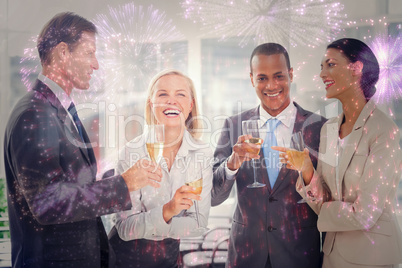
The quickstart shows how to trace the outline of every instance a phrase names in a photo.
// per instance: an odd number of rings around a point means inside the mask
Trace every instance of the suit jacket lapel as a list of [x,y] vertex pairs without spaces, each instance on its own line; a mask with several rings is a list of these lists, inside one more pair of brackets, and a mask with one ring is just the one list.
[[67,111],[62,107],[60,107],[60,110],[63,110],[65,115],[64,118],[64,123],[61,117],[60,120],[62,120],[66,130],[66,135],[70,142],[79,148],[82,154],[86,160],[90,165],[94,164],[93,159],[91,159],[90,155],[89,148],[93,149],[90,145],[88,149],[85,145],[89,145],[90,143],[89,139],[84,127],[82,128],[83,132],[84,142],[83,142],[79,133],[75,125],[75,124],[67,114]]
[[[281,184],[283,184],[284,181],[287,180],[288,176],[288,174],[291,170],[287,168],[284,166],[282,166],[278,175],[278,177],[271,192],[271,193],[275,193],[273,192],[277,191]],[[267,182],[269,185],[269,180]],[[265,169],[266,173],[268,172]]]
[[[37,91],[47,98],[50,104],[55,108],[57,112],[57,116],[61,122],[64,127],[65,133],[68,140],[73,144],[79,148],[84,157],[90,165],[95,164],[96,162],[95,158],[92,150],[93,160],[90,156],[91,154],[83,144],[80,136],[73,122],[67,114],[67,112],[61,104],[57,97],[55,95],[49,88],[48,86],[43,83],[38,79],[33,89]],[[84,129],[85,136],[84,134],[85,143],[90,144],[89,139]]]
[[[296,107],[297,111],[294,126],[292,134],[293,133],[297,133],[295,132],[301,131],[303,124],[305,121],[307,114],[307,112],[298,105],[294,103]],[[278,177],[273,187],[272,192],[272,193],[276,191],[283,183],[285,181],[289,179],[288,175],[291,170],[286,168],[283,165],[278,175]]]
[[89,159],[91,164],[96,164],[96,160],[92,146],[90,144],[91,142],[84,127],[82,129],[83,133],[84,141],[87,146],[87,151]]
[[342,196],[342,188],[343,180],[346,170],[350,163],[356,149],[361,139],[362,135],[362,128],[358,128],[360,129],[355,129],[348,135],[350,135],[347,142],[347,146],[345,148],[340,158],[338,163],[339,165],[339,185],[338,186],[340,190],[339,195]]
[[320,151],[319,153],[319,157],[321,161],[325,163],[334,167],[337,165],[337,157],[335,151],[336,153],[337,147],[337,143],[339,136],[339,128],[341,120],[339,122],[339,118],[337,118],[337,120],[330,123],[330,122],[325,125],[324,125],[326,133],[326,137],[321,137],[321,141],[325,146],[325,147],[324,151]]
[[[259,106],[258,106],[254,109],[249,111],[242,119],[242,121],[238,123],[242,124],[241,122],[247,120],[259,120],[260,118],[259,110]],[[243,134],[241,130],[241,135]]]
[[[365,106],[361,112],[357,120],[356,121],[352,131],[349,135],[346,147],[342,154],[341,158],[339,162],[339,176],[340,190],[342,185],[344,177],[346,170],[349,165],[362,137],[364,125],[368,118],[372,113],[375,108],[374,102],[370,100]],[[339,120],[339,126],[343,119],[343,113]],[[339,134],[339,127],[337,132]]]
[[[67,113],[63,107],[61,107],[65,114],[65,121],[64,125],[66,129],[66,135],[69,141],[73,144],[78,147],[84,157],[90,166],[96,166],[96,161],[93,150],[90,144],[91,143],[84,127],[82,127],[84,141],[82,141],[81,137],[75,125],[75,124],[67,114]],[[96,172],[95,170],[95,174],[96,176]],[[94,169],[93,172],[94,174]]]

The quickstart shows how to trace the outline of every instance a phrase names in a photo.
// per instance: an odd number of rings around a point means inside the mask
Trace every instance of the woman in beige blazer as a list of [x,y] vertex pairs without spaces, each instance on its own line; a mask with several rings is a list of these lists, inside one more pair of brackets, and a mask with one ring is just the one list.
[[[337,98],[342,104],[343,112],[336,118],[330,120],[322,127],[317,170],[314,169],[308,154],[308,148],[304,152],[304,159],[301,169],[303,179],[299,178],[296,186],[299,193],[307,199],[308,204],[318,215],[318,230],[327,233],[323,247],[324,255],[323,267],[398,267],[397,263],[402,263],[402,234],[396,218],[396,193],[401,175],[401,155],[399,145],[400,135],[399,130],[395,123],[379,110],[371,99],[375,92],[375,87],[379,74],[379,65],[373,53],[367,45],[356,39],[345,38],[335,41],[328,46],[322,61],[320,75],[325,85],[327,98]],[[296,162],[286,156],[286,148],[276,147],[288,168],[296,169]],[[307,187],[303,188],[303,180]]]

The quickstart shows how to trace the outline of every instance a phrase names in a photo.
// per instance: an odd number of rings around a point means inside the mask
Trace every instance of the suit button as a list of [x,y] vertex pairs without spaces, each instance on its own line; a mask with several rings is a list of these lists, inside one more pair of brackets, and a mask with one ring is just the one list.
[[269,226],[268,229],[269,232],[272,232],[273,231],[277,229],[271,226]]
[[269,203],[270,202],[278,201],[278,200],[272,197],[270,197],[269,199]]

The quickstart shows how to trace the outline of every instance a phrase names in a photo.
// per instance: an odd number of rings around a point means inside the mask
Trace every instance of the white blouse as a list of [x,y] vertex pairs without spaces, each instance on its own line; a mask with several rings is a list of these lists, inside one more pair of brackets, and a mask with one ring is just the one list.
[[[193,138],[187,130],[183,137],[183,141],[169,172],[166,163],[163,158],[160,163],[163,175],[159,188],[155,188],[148,186],[136,191],[130,193],[131,200],[133,205],[132,209],[124,212],[116,213],[115,224],[120,238],[125,241],[137,239],[162,240],[166,238],[173,238],[177,239],[183,236],[188,236],[191,230],[196,229],[197,225],[194,205],[189,209],[173,217],[169,223],[166,223],[163,218],[163,205],[169,202],[173,197],[177,189],[184,185],[189,180],[197,180],[200,175],[203,179],[203,189],[201,195],[201,201],[198,201],[199,207],[199,218],[201,227],[206,227],[207,225],[211,201],[211,193],[213,174],[212,168],[213,162],[213,153],[210,147],[206,144]],[[134,164],[140,159],[145,158],[149,158],[146,148],[144,134],[128,142],[120,153],[117,172],[121,174]]]

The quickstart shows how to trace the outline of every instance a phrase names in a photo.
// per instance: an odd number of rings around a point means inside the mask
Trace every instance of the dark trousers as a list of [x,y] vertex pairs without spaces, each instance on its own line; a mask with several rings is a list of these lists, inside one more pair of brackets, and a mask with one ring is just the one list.
[[136,267],[178,267],[179,249],[180,240],[168,238],[160,241],[149,240],[145,239],[139,239],[127,241],[123,241],[119,236],[115,227],[114,226],[109,234],[109,241],[115,256],[115,268],[123,267],[125,268]]

